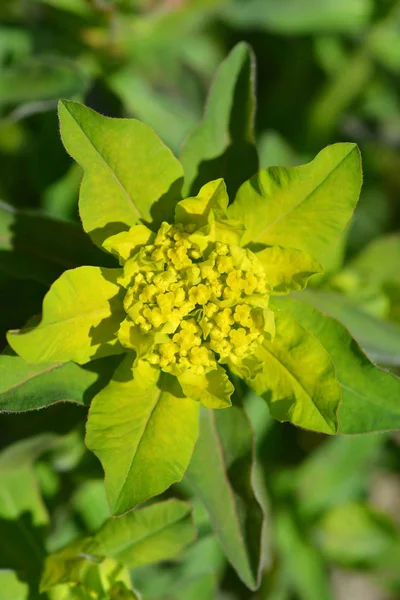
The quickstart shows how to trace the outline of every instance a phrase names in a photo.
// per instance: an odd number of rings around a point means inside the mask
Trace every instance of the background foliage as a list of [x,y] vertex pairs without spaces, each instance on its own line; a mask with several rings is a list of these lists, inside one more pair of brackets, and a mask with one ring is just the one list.
[[[323,146],[336,141],[358,142],[364,159],[364,187],[353,223],[330,257],[327,272],[305,293],[311,304],[342,321],[375,362],[398,374],[400,366],[400,153],[400,4],[394,0],[78,0],[4,0],[0,7],[0,245],[1,347],[5,348],[5,330],[22,326],[33,313],[39,313],[46,289],[67,268],[105,262],[78,227],[77,200],[81,173],[61,146],[55,109],[58,97],[81,101],[105,115],[136,117],[150,125],[177,154],[189,133],[201,121],[207,92],[218,64],[240,39],[251,43],[257,62],[257,101],[256,134],[261,166],[301,164],[311,159]],[[206,446],[199,448],[186,478],[156,501],[165,536],[154,541],[156,517],[147,520],[146,536],[154,542],[122,556],[106,542],[111,532],[100,464],[83,446],[86,405],[108,377],[99,364],[98,371],[80,369],[79,374],[55,369],[45,374],[79,404],[59,404],[32,413],[0,414],[0,600],[38,598],[38,576],[46,563],[45,587],[79,578],[100,597],[127,598],[127,573],[114,569],[116,559],[131,571],[133,582],[145,599],[194,600],[213,599],[323,600],[347,598],[393,599],[400,596],[399,443],[398,433],[329,438],[272,421],[263,402],[243,388],[241,397],[256,435],[257,462],[253,474],[259,499],[250,496],[239,475],[252,465],[250,424],[240,423],[243,440],[231,448],[232,431],[238,431],[234,409],[229,427],[203,419],[204,437],[219,438],[225,453],[198,494],[199,465],[213,463]],[[251,529],[242,530],[235,517],[244,498],[256,519],[260,503],[269,514],[263,537],[263,570],[260,591],[252,593],[242,584],[255,587],[257,565]],[[1,356],[0,407],[7,406],[7,393],[18,401],[18,388],[6,378],[13,356]],[[225,131],[233,124],[221,122],[227,105],[214,109],[210,103],[204,126]],[[232,519],[217,529],[227,505],[223,498],[232,499]],[[44,591],[42,598],[69,598],[62,584],[56,592]],[[195,544],[191,512],[182,500],[192,501],[198,534]],[[37,394],[34,371],[28,373],[31,395]],[[134,543],[138,523],[126,523]],[[90,551],[97,561],[75,558]],[[234,132],[244,144],[247,132]],[[83,539],[79,548],[67,545]]]

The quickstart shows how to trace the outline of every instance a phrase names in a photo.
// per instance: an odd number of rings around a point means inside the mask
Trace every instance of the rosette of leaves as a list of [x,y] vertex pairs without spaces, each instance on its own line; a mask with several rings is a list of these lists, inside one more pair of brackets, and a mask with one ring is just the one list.
[[183,148],[181,163],[148,126],[134,119],[110,119],[74,102],[61,101],[59,109],[62,139],[67,150],[85,171],[80,194],[80,214],[84,228],[96,244],[119,259],[114,269],[87,266],[65,271],[44,298],[42,320],[37,326],[9,332],[8,343],[28,363],[62,364],[71,361],[82,366],[97,358],[120,361],[110,380],[92,400],[87,423],[86,443],[104,465],[106,490],[113,515],[120,515],[181,480],[189,464],[197,439],[200,404],[210,409],[230,410],[236,377],[240,377],[267,401],[272,416],[318,432],[333,434],[340,430],[349,433],[389,428],[400,415],[395,403],[399,380],[373,366],[341,325],[297,301],[280,297],[303,289],[312,275],[321,272],[325,255],[352,215],[361,187],[361,166],[358,148],[352,143],[335,144],[322,150],[310,164],[293,168],[271,168],[258,171],[252,130],[253,110],[251,57],[246,46],[240,44],[223,64],[214,83],[204,119]]

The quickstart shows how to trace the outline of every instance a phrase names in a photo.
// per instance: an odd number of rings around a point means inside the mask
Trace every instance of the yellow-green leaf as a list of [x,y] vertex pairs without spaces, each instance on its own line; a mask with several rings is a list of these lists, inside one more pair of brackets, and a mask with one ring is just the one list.
[[341,398],[341,391],[330,356],[314,336],[308,333],[299,323],[283,312],[278,310],[275,314],[276,334],[273,341],[265,340],[256,353],[263,363],[263,371],[250,381],[251,387],[268,402],[271,414],[275,418],[281,421],[289,421],[304,428],[331,434],[337,432],[337,413]]
[[86,441],[87,445],[101,461],[105,472],[105,483],[112,514],[117,515],[127,512],[138,504],[162,492],[175,482],[181,480],[188,465],[198,434],[198,414],[199,404],[181,395],[175,395],[168,377],[159,380],[159,370],[150,366],[148,362],[140,361],[132,374],[133,356],[129,354],[117,370],[112,380],[93,400],[89,414]]
[[66,362],[70,360],[83,364],[95,358],[123,352],[117,338],[117,333],[120,323],[124,317],[120,287],[116,282],[117,278],[123,272],[119,269],[110,269],[95,267],[80,267],[64,272],[54,284],[44,298],[42,319],[38,327],[9,331],[7,338],[10,345],[24,360],[32,363],[47,362]]
[[202,403],[209,408],[225,408],[231,406],[231,402],[230,397],[234,391],[234,387],[230,381],[224,369],[219,364],[216,369],[210,371],[202,375],[197,375],[187,371],[182,374],[178,377],[181,386],[186,396]]
[[296,290],[301,290],[305,288],[310,277],[314,274],[323,272],[321,265],[309,254],[306,252],[292,248],[284,248],[277,246],[271,246],[257,253],[257,257],[262,263],[266,273],[268,283],[272,286],[274,295],[280,295],[289,293]]
[[196,531],[192,518],[190,505],[174,499],[168,501],[156,503],[138,510],[133,511],[117,519],[113,518],[107,520],[94,537],[96,545],[96,553],[114,559],[130,568],[136,568],[144,565],[172,559],[178,555],[186,545],[194,540]]
[[179,200],[183,176],[182,166],[172,153],[148,126],[134,119],[119,119],[107,118],[80,104],[62,100],[59,105],[59,112],[62,138],[67,151],[81,166],[85,173],[80,192],[80,213],[84,228],[99,246],[110,236],[126,230],[141,220],[148,222],[172,219],[175,203]]
[[355,434],[396,429],[400,429],[400,379],[392,374],[378,368],[369,360],[344,326],[334,319],[323,314],[307,303],[286,298],[279,300],[279,306],[297,319],[307,331],[314,335],[329,353],[334,363],[338,379],[342,389],[343,399],[338,412],[339,426],[339,432],[346,434]]
[[247,230],[243,243],[274,245],[304,250],[319,260],[323,260],[324,254],[342,231],[351,217],[359,197],[362,180],[360,154],[356,144],[341,143],[329,146],[320,152],[312,162],[298,167],[271,167],[260,171],[240,187],[235,200],[228,210],[229,217],[243,220]]

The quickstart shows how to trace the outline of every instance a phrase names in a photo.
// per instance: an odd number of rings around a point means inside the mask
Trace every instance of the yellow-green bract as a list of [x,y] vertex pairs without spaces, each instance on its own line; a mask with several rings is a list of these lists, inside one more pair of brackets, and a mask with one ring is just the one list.
[[331,357],[318,340],[290,316],[273,306],[273,297],[304,289],[311,275],[321,272],[326,251],[348,222],[358,198],[361,184],[361,168],[358,148],[353,144],[336,144],[325,149],[308,165],[289,169],[277,168],[262,170],[239,188],[236,198],[229,199],[223,178],[204,184],[195,197],[181,199],[183,167],[150,128],[135,120],[109,119],[73,102],[60,102],[61,132],[66,149],[84,169],[79,208],[83,226],[95,243],[118,258],[119,268],[85,267],[66,271],[53,285],[44,300],[42,319],[39,326],[9,333],[8,340],[13,349],[28,362],[88,362],[96,358],[119,354],[124,355],[109,384],[93,399],[89,414],[86,443],[102,461],[109,500],[113,514],[123,513],[181,479],[189,463],[198,434],[199,401],[210,408],[229,408],[234,387],[228,374],[238,375],[268,401],[272,416],[319,432],[336,433],[341,390]]

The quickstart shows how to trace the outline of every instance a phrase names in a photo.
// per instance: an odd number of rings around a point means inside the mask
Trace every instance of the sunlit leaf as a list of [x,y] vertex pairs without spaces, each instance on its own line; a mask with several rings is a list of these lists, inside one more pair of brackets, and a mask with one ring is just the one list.
[[193,373],[186,372],[179,376],[178,379],[186,396],[194,400],[201,402],[207,407],[216,409],[221,408],[225,408],[231,406],[231,402],[230,397],[234,391],[234,387],[230,381],[228,376],[222,367],[218,365],[216,369],[202,375],[197,375]]
[[84,228],[99,246],[107,237],[128,229],[140,220],[159,222],[172,219],[175,204],[180,198],[180,191],[183,174],[181,165],[171,152],[148,126],[134,119],[115,119],[104,117],[84,106],[73,102],[61,101],[59,107],[62,139],[67,150],[82,167],[85,173],[80,192],[80,213]]
[[400,428],[400,379],[389,373],[384,371],[373,365],[343,325],[334,319],[322,314],[307,303],[288,299],[281,299],[278,304],[287,312],[297,319],[305,329],[318,339],[332,358],[342,391],[342,401],[338,414],[340,433],[363,433],[396,429]]
[[319,260],[323,259],[325,253],[343,230],[352,215],[358,199],[362,180],[360,156],[357,146],[349,143],[331,145],[322,150],[312,162],[298,167],[272,167],[260,171],[240,187],[234,202],[229,208],[229,216],[244,221],[247,231],[242,243],[277,245],[289,248],[295,248],[308,252]]
[[266,273],[268,283],[272,286],[274,295],[286,294],[292,291],[304,289],[310,277],[314,274],[322,272],[322,268],[318,262],[310,255],[306,252],[290,248],[284,248],[277,246],[271,246],[257,253],[257,258],[261,261]]
[[124,352],[116,337],[120,322],[124,319],[120,286],[115,282],[122,271],[118,269],[104,269],[96,267],[80,267],[66,272],[52,285],[43,302],[43,318],[37,327],[9,332],[7,338],[10,345],[22,358],[32,363],[57,361],[62,362],[73,360],[79,363],[85,363],[92,359]]
[[315,338],[306,331],[298,322],[282,311],[275,312],[276,334],[273,341],[265,340],[256,354],[263,364],[263,371],[249,382],[252,388],[267,401],[272,416],[281,421],[288,421],[305,428],[331,434],[337,432],[337,413],[341,397],[341,391],[336,376],[334,366],[329,355]]
[[172,559],[179,554],[186,545],[194,540],[196,532],[192,519],[190,505],[184,503],[177,500],[169,500],[165,502],[156,503],[129,513],[117,519],[113,518],[106,521],[94,537],[97,553],[114,559],[130,568],[135,568],[144,565]]
[[89,414],[86,441],[87,445],[101,460],[105,473],[105,483],[112,514],[119,515],[133,508],[138,504],[164,491],[173,483],[182,479],[190,459],[198,433],[198,414],[199,404],[192,400],[175,394],[171,385],[166,383],[164,378],[159,380],[159,370],[151,367],[149,363],[139,362],[139,366],[135,368],[135,377],[131,376],[133,357],[127,356],[108,385],[93,400]]

